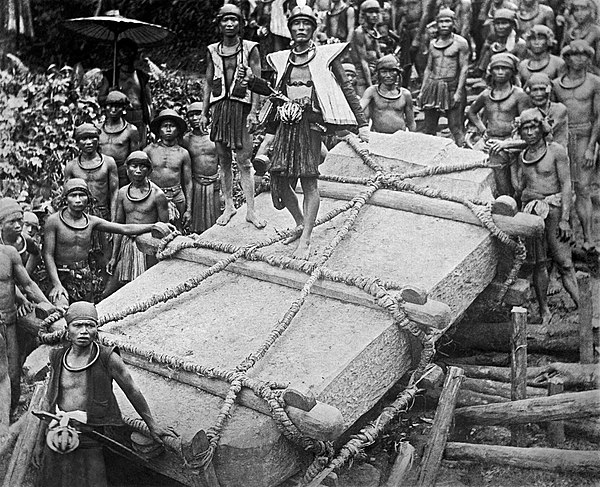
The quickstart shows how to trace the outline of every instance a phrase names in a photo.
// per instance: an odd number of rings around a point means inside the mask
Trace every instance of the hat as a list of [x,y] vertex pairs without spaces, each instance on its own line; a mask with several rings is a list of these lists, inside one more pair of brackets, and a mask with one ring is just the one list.
[[129,101],[128,97],[123,93],[116,90],[112,90],[107,96],[105,100],[105,105],[128,105]]
[[203,102],[194,102],[187,106],[187,115],[197,112],[202,112],[203,110],[203,106],[204,106]]
[[84,135],[90,135],[95,137],[99,137],[100,133],[99,129],[91,123],[83,123],[75,128],[74,133],[74,139],[77,140],[81,139]]
[[534,37],[541,36],[545,36],[548,40],[552,46],[555,42],[555,38],[553,30],[546,26],[547,25],[539,24],[530,28],[526,35],[526,40],[529,40]]
[[36,214],[30,211],[25,211],[23,215],[23,222],[39,229],[40,224],[39,223],[39,219]]
[[0,200],[0,222],[4,221],[8,217],[13,214],[18,213],[23,214],[23,210],[19,203],[15,199],[6,197],[1,199]]
[[374,11],[378,11],[378,13],[381,9],[380,4],[375,0],[366,0],[361,4],[360,8],[360,12]]
[[356,67],[351,63],[342,63],[342,69],[346,72],[351,72],[355,74],[356,74]]
[[519,131],[525,123],[533,122],[538,123],[542,130],[544,135],[548,135],[552,130],[550,123],[547,116],[541,109],[537,108],[531,108],[523,111],[515,120],[515,125]]
[[90,302],[84,301],[79,301],[71,304],[67,310],[64,317],[66,321],[67,325],[77,321],[92,321],[98,324],[98,313],[94,304]]
[[490,70],[495,67],[500,66],[507,67],[511,69],[515,72],[517,71],[517,66],[519,61],[517,57],[509,53],[501,53],[491,56],[489,64],[489,68]]
[[287,22],[288,28],[290,27],[293,22],[297,19],[301,18],[309,21],[313,26],[316,30],[317,24],[317,18],[312,8],[307,5],[305,1],[301,1],[297,0],[297,6],[293,8]]
[[152,170],[153,168],[152,163],[147,153],[143,151],[138,150],[132,152],[126,159],[125,164],[128,165],[134,163],[142,164],[148,167]]
[[541,72],[537,72],[532,74],[525,84],[525,89],[527,90],[534,86],[538,85],[542,85],[548,87],[552,87],[552,81],[546,73]]
[[593,58],[595,51],[587,42],[581,39],[576,40],[572,41],[561,50],[561,55],[563,58],[570,55],[575,54],[584,54],[591,58]]
[[513,10],[506,8],[501,8],[495,11],[493,21],[499,20],[507,20],[516,23],[516,14]]
[[65,197],[69,194],[77,190],[81,190],[85,192],[89,197],[89,191],[88,187],[86,183],[83,179],[79,178],[73,178],[68,180],[64,183],[63,190],[63,196]]
[[161,125],[165,120],[170,120],[174,122],[177,127],[179,131],[180,136],[184,134],[187,130],[187,124],[183,118],[173,109],[163,109],[150,123],[150,128],[153,133],[157,135]]
[[454,20],[456,16],[454,11],[448,8],[441,8],[439,12],[436,17],[436,21],[442,18],[449,18],[452,20]]
[[221,7],[216,17],[217,21],[219,21],[225,17],[231,15],[235,16],[239,19],[240,23],[244,22],[244,18],[241,9],[237,6],[231,3],[227,3]]
[[389,54],[380,58],[377,62],[376,67],[376,71],[383,69],[391,69],[396,70],[400,73],[400,67],[398,62],[395,56],[391,54]]

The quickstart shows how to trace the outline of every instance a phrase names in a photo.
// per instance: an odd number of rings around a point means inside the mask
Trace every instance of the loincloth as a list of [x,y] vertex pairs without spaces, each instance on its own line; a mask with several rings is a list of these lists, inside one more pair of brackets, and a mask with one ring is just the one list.
[[[526,203],[522,212],[539,216],[546,221],[549,217],[554,218],[560,218],[560,214],[562,207],[562,193],[557,193],[538,199],[532,199]],[[549,261],[547,236],[541,237],[527,237],[525,240],[526,251],[527,251],[525,263],[531,265],[547,263]],[[527,192],[522,195],[527,199]]]
[[305,113],[298,123],[293,124],[279,123],[272,146],[271,160],[272,164],[270,171],[271,177],[271,193],[275,208],[280,209],[284,208],[282,197],[283,185],[290,185],[289,179],[294,179],[306,177],[318,177],[320,173],[318,169],[321,156],[321,132],[311,129],[310,117]]
[[69,303],[80,301],[86,301],[93,302],[93,295],[96,277],[92,271],[87,261],[80,261],[70,264],[57,265],[58,275],[62,285],[68,293]]
[[185,205],[185,196],[183,192],[181,184],[178,184],[173,186],[167,187],[161,187],[161,189],[164,193],[168,202],[169,216],[169,222],[179,222],[180,216],[179,205]]
[[224,99],[215,103],[212,107],[212,121],[210,137],[212,141],[221,143],[230,149],[235,150],[244,148],[244,137],[246,130],[247,117],[250,111],[250,105],[237,101],[228,99]]
[[424,110],[429,110],[433,109],[438,110],[447,110],[453,107],[454,103],[453,98],[458,85],[458,79],[429,79],[426,85],[423,86],[421,93],[421,108]]
[[135,237],[131,236],[123,236],[120,249],[118,261],[115,270],[115,274],[119,282],[129,282],[135,279],[148,269],[146,255],[139,250],[135,242]]
[[190,227],[192,232],[200,234],[215,224],[217,219],[221,215],[219,190],[220,186],[219,174],[211,176],[193,176],[193,202],[192,219]]

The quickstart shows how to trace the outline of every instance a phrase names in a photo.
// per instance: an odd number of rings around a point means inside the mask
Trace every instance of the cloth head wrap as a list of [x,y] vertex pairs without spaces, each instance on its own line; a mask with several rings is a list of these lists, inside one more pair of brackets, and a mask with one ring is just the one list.
[[376,1],[378,0],[366,0],[361,4],[360,8],[360,12],[374,11],[378,11],[378,13],[381,9],[380,4]]
[[517,130],[521,130],[522,127],[527,123],[533,122],[538,124],[542,130],[544,136],[548,135],[552,130],[550,122],[547,116],[543,111],[538,108],[531,108],[523,111],[520,116],[516,118],[514,123]]
[[2,222],[8,217],[16,213],[23,214],[23,209],[15,199],[6,197],[1,199],[0,200],[0,222]]
[[380,58],[377,62],[376,67],[376,71],[383,69],[389,69],[396,70],[400,73],[400,67],[398,62],[395,56],[391,54],[389,54]]
[[507,20],[513,23],[513,24],[516,23],[516,15],[514,11],[510,9],[506,8],[501,8],[497,10],[496,10],[494,14],[494,21],[499,20]]
[[110,92],[107,96],[105,100],[105,105],[124,105],[124,106],[129,104],[129,100],[127,96],[123,93],[119,91],[115,90]]
[[351,63],[344,63],[343,62],[342,67],[345,72],[351,72],[355,74],[356,74],[356,67]]
[[83,123],[75,128],[74,133],[74,139],[77,140],[81,139],[84,135],[90,135],[98,138],[100,133],[98,128],[94,125],[90,123]]
[[243,13],[237,5],[230,3],[228,3],[222,6],[217,15],[217,21],[219,21],[225,17],[230,15],[237,17],[241,24],[244,22]]
[[571,42],[561,50],[561,55],[563,58],[569,56],[573,54],[586,54],[589,58],[593,58],[595,54],[595,50],[585,41],[581,39],[578,39]]
[[550,90],[552,85],[552,81],[546,73],[539,72],[533,73],[526,83],[525,86],[526,91],[529,91],[533,86],[542,85],[548,88],[548,93]]
[[194,102],[187,106],[187,115],[190,115],[191,113],[200,112],[200,114],[203,110],[203,103],[201,102]]
[[79,178],[72,178],[65,182],[63,189],[63,196],[65,197],[72,192],[78,190],[83,191],[89,195],[89,190],[86,183],[83,179]]
[[452,10],[448,8],[442,8],[439,12],[436,17],[436,20],[439,20],[443,18],[448,18],[452,20],[455,20],[455,12]]
[[127,158],[124,164],[128,165],[134,163],[142,164],[146,166],[151,170],[153,169],[152,164],[147,154],[147,153],[138,150],[131,153]]
[[98,313],[94,304],[86,301],[79,301],[70,305],[65,315],[65,319],[67,323],[67,325],[77,321],[92,321],[98,324]]
[[489,68],[490,70],[495,67],[500,66],[507,67],[511,69],[516,73],[518,62],[518,58],[510,53],[500,53],[492,56],[489,63]]
[[545,25],[539,24],[534,26],[526,33],[526,40],[529,41],[535,37],[540,36],[545,36],[548,41],[548,44],[552,46],[556,43],[553,30]]

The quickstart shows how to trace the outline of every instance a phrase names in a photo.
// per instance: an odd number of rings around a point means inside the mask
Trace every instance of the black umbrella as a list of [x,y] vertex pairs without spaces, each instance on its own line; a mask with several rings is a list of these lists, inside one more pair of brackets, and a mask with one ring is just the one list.
[[64,22],[65,26],[69,29],[83,36],[103,42],[113,44],[113,85],[116,85],[117,57],[117,44],[120,39],[129,39],[133,41],[140,47],[150,47],[160,45],[171,41],[175,34],[167,28],[162,26],[120,16],[117,10],[111,15],[97,16],[69,19]]

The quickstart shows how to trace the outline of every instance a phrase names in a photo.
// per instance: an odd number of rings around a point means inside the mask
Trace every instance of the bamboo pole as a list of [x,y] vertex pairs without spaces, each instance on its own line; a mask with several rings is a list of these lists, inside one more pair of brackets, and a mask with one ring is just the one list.
[[418,477],[417,486],[422,487],[433,487],[435,482],[447,440],[448,434],[453,420],[456,402],[462,381],[464,378],[464,371],[456,367],[449,367],[443,389],[434,418],[433,424],[421,463]]
[[[520,307],[512,307],[512,317],[513,327],[511,339],[511,401],[526,399],[527,395],[527,309]],[[524,425],[515,425],[511,427],[511,445],[516,446],[524,446],[526,439],[526,431]]]

